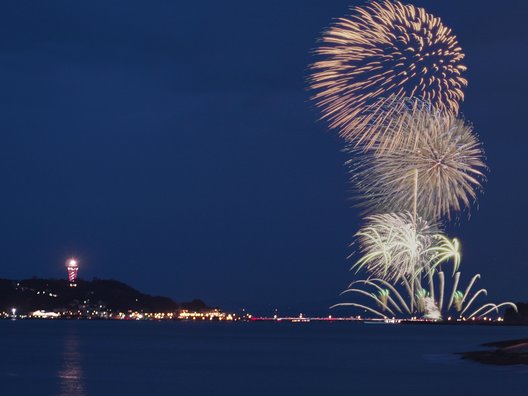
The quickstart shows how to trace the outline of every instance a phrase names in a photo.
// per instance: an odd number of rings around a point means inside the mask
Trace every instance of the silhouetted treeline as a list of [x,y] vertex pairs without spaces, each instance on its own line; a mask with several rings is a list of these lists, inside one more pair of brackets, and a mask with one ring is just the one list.
[[77,287],[70,287],[69,282],[65,280],[53,279],[42,279],[35,278],[18,281],[0,279],[0,311],[8,312],[15,306],[18,313],[32,312],[39,309],[49,311],[87,308],[92,310],[96,309],[127,312],[128,310],[148,312],[174,312],[181,308],[185,309],[200,310],[207,309],[207,305],[200,300],[193,300],[192,302],[179,304],[167,297],[146,295],[120,281],[94,279],[93,281],[77,280]]

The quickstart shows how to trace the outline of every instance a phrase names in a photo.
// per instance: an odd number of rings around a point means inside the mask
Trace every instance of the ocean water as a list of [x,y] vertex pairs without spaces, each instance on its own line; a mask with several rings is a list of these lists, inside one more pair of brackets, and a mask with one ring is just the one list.
[[2,320],[0,324],[0,395],[259,395],[405,395],[528,395],[528,370],[527,366],[505,367],[487,366],[462,360],[453,353],[478,349],[479,343],[528,337],[528,327],[444,326],[426,325],[375,325],[348,323],[234,323],[71,321],[16,321]]

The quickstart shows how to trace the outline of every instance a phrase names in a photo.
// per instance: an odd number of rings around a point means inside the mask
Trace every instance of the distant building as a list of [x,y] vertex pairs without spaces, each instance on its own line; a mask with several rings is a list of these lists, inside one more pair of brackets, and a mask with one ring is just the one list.
[[221,321],[225,320],[230,321],[236,320],[238,319],[235,314],[226,313],[219,310],[220,309],[215,309],[204,311],[199,312],[186,310],[184,309],[179,311],[178,319],[183,320],[217,320]]
[[77,276],[78,272],[78,264],[76,259],[70,258],[72,259],[68,259],[66,263],[68,275],[68,279],[70,284],[70,287],[76,287]]
[[31,313],[30,312],[30,317],[39,318],[49,319],[50,318],[56,318],[60,317],[60,314],[55,312],[47,312],[43,310],[38,310]]

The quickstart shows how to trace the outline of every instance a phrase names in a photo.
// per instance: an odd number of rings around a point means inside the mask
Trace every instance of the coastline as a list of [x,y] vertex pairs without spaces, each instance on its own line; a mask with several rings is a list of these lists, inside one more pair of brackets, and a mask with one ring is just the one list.
[[509,340],[480,344],[483,346],[492,349],[477,351],[473,351],[458,353],[457,354],[462,356],[462,359],[470,360],[484,364],[504,366],[509,365],[528,365],[528,338],[523,339]]

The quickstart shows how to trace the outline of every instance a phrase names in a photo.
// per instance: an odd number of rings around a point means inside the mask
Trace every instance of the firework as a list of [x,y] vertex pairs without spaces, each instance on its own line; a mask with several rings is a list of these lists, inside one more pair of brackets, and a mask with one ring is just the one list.
[[412,279],[418,278],[424,273],[432,271],[445,262],[453,259],[455,270],[459,267],[459,245],[456,239],[452,241],[440,234],[435,224],[431,224],[426,221],[407,212],[408,213],[391,213],[366,217],[367,224],[356,234],[362,256],[353,267],[358,271],[364,268],[376,276],[387,280]]
[[324,119],[329,120],[331,128],[338,128],[341,136],[348,140],[369,146],[371,136],[377,132],[373,127],[372,106],[377,107],[388,101],[405,97],[415,97],[425,100],[445,114],[458,114],[459,103],[464,97],[463,90],[467,85],[467,80],[463,77],[466,67],[461,64],[464,55],[451,29],[445,26],[440,19],[428,13],[422,8],[386,0],[353,9],[353,15],[340,19],[322,35],[320,46],[314,51],[321,58],[311,66],[312,73],[309,79],[310,88],[316,90],[313,99],[322,110]]
[[[342,294],[350,293],[366,297],[375,303],[377,310],[367,305],[354,302],[336,304],[332,308],[342,306],[351,306],[366,310],[378,316],[385,318],[389,315],[393,317],[408,317],[420,315],[428,319],[438,320],[452,316],[465,319],[480,318],[484,317],[492,312],[499,313],[500,308],[509,306],[517,310],[516,304],[509,302],[504,302],[499,304],[489,303],[475,307],[478,297],[487,295],[486,289],[479,289],[469,298],[476,281],[480,278],[479,274],[473,276],[464,292],[458,289],[461,272],[456,272],[453,276],[452,289],[449,302],[445,304],[443,299],[445,290],[445,274],[440,270],[435,277],[429,276],[429,289],[421,288],[414,292],[409,286],[404,291],[400,291],[390,283],[385,280],[377,278],[352,282]],[[374,293],[359,288],[359,285],[374,289]]]
[[[319,59],[311,66],[310,87],[314,92],[313,99],[322,111],[322,116],[348,143],[347,151],[356,157],[348,163],[351,170],[351,179],[367,212],[366,224],[356,235],[361,257],[352,268],[367,271],[372,278],[351,283],[345,293],[351,293],[376,303],[372,306],[354,302],[338,304],[361,308],[381,317],[393,316],[422,317],[437,320],[453,312],[461,318],[479,318],[504,306],[517,307],[512,303],[475,305],[479,297],[488,294],[484,288],[472,293],[473,286],[480,276],[475,274],[464,291],[459,290],[460,245],[457,239],[449,239],[439,229],[439,224],[466,209],[475,201],[485,179],[484,152],[471,125],[458,115],[467,82],[464,76],[466,68],[462,63],[464,55],[453,33],[441,20],[422,9],[396,1],[378,0],[353,9],[352,15],[340,19],[324,33],[315,52]],[[448,262],[453,266],[452,287],[446,296],[445,276],[442,266]]]
[[475,201],[485,178],[484,154],[480,143],[473,131],[472,126],[459,117],[442,114],[421,102],[411,101],[417,105],[409,105],[409,101],[405,100],[407,104],[404,111],[388,118],[384,135],[378,135],[371,152],[360,152],[352,145],[348,149],[356,158],[348,162],[351,170],[351,179],[360,193],[360,200],[364,202],[367,212],[380,211],[415,211],[426,219],[437,219],[444,216],[451,218],[452,213],[461,211]]
[[430,270],[434,270],[443,263],[449,261],[453,261],[453,272],[457,271],[460,265],[461,258],[460,249],[460,244],[457,238],[450,239],[441,234],[434,235],[435,243],[427,252],[431,257],[429,264]]

